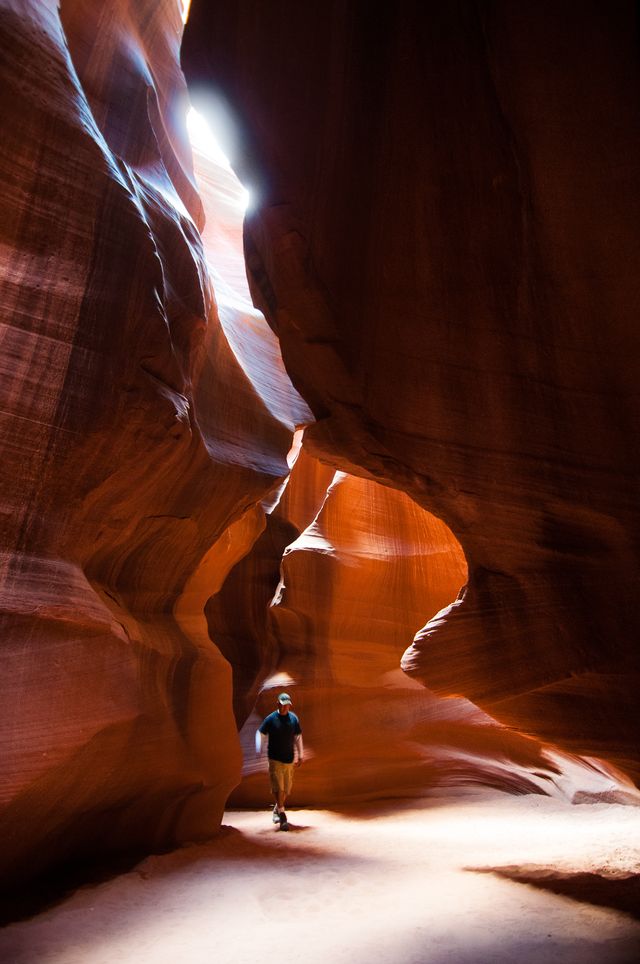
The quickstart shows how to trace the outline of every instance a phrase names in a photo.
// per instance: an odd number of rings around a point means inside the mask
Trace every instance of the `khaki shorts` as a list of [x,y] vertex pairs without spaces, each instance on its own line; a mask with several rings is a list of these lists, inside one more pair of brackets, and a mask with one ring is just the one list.
[[293,781],[294,763],[285,763],[270,759],[269,762],[269,772],[272,792],[275,796],[278,792],[284,792],[287,796],[291,792]]

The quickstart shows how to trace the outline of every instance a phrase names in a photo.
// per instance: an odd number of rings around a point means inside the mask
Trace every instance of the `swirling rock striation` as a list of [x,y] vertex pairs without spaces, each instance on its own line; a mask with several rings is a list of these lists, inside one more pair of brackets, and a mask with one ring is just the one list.
[[604,11],[600,4],[384,3],[374,16],[365,4],[305,6],[284,0],[277,10],[253,0],[212,7],[194,0],[181,56],[194,96],[208,87],[227,100],[241,130],[236,164],[258,200],[244,230],[252,292],[278,335],[288,372],[317,417],[305,440],[310,451],[346,471],[395,485],[446,522],[463,546],[470,573],[464,598],[420,633],[402,662],[406,670],[439,694],[462,693],[501,720],[574,752],[598,754],[640,775],[638,617],[638,448],[640,353],[638,341],[639,167],[637,9],[629,2]]
[[[175,0],[91,4],[85,0],[2,0],[1,11],[3,140],[0,146],[2,297],[2,617],[0,876],[8,888],[60,862],[133,847],[157,848],[213,832],[241,767],[232,703],[244,737],[283,681],[295,687],[312,750],[305,797],[319,801],[422,792],[433,781],[479,780],[517,791],[561,787],[573,764],[487,718],[466,696],[503,721],[567,749],[600,754],[638,773],[637,538],[637,261],[637,57],[634,8],[621,4],[604,15],[597,4],[523,9],[510,4],[389,5],[374,19],[363,5],[324,7],[256,4],[195,5],[185,55],[193,80],[215,81],[244,125],[243,165],[256,199],[244,234],[252,292],[272,326],[252,307],[236,245],[241,222],[229,173],[189,150],[185,131],[186,91],[178,63],[182,26]],[[317,418],[287,489],[293,430],[313,419],[285,373],[286,368]],[[402,649],[426,619],[403,663],[408,672],[451,700],[441,701],[397,668]],[[248,777],[237,798],[258,802],[258,777]]]
[[[182,24],[175,0],[94,4],[80,0],[5,2],[1,6],[3,140],[0,147],[2,295],[2,648],[0,752],[3,761],[0,800],[1,878],[8,887],[65,860],[131,848],[157,848],[214,831],[240,770],[239,746],[231,714],[231,676],[228,664],[208,637],[203,604],[265,525],[259,502],[288,473],[287,456],[295,426],[309,416],[279,364],[252,382],[219,321],[200,231],[204,223],[186,136],[186,89],[178,61]],[[253,319],[247,341],[276,340]]]
[[598,793],[637,803],[640,798],[619,774],[599,763],[575,760],[500,724],[462,697],[441,699],[400,671],[400,658],[416,627],[454,599],[467,578],[467,566],[460,546],[446,526],[402,493],[342,472],[334,473],[305,453],[304,446],[279,502],[267,516],[265,532],[206,605],[210,633],[233,667],[236,710],[244,753],[243,782],[230,797],[231,806],[262,806],[269,795],[264,762],[255,759],[254,735],[261,718],[273,709],[278,691],[287,689],[303,722],[307,761],[294,787],[293,805],[341,806],[360,801],[426,795],[446,787],[462,793],[472,785],[491,786],[512,793],[535,793],[590,800]]

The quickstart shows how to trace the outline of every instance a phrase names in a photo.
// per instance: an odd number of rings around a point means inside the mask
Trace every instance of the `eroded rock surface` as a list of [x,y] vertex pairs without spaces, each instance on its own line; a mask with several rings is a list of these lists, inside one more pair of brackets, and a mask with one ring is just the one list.
[[[512,4],[390,5],[375,20],[363,4],[331,8],[232,2],[207,9],[196,0],[186,57],[194,81],[216,82],[236,111],[246,139],[240,161],[255,199],[245,234],[252,292],[272,327],[252,305],[237,247],[241,217],[231,173],[190,152],[185,131],[186,91],[178,63],[182,26],[175,0],[96,4],[81,0],[3,0],[1,12],[3,139],[0,146],[2,303],[2,616],[0,877],[10,887],[60,861],[131,848],[157,848],[213,832],[241,769],[235,717],[247,735],[284,682],[296,691],[311,752],[301,803],[419,793],[434,780],[489,783],[518,792],[564,786],[575,763],[545,750],[530,734],[575,751],[595,753],[638,773],[637,540],[637,261],[637,60],[631,7],[580,6],[579,31],[569,9],[521,9]],[[317,418],[285,492],[294,429],[312,420],[287,371]],[[615,792],[615,773],[593,764],[599,780],[578,801]],[[235,799],[262,803],[265,778],[250,774]]]
[[304,728],[306,762],[295,783],[292,805],[343,806],[359,801],[429,794],[449,787],[489,786],[513,793],[537,793],[590,801],[598,794],[627,794],[629,802],[638,804],[639,794],[605,764],[576,760],[500,724],[461,696],[442,700],[399,670],[401,656],[419,623],[446,607],[459,593],[468,575],[462,549],[446,526],[403,493],[342,472],[334,473],[306,454],[303,448],[279,503],[267,516],[265,531],[206,605],[210,634],[233,667],[236,712],[244,754],[244,781],[229,799],[232,806],[263,806],[269,795],[265,761],[255,758],[254,734],[262,718],[274,708],[278,691],[290,691]]
[[305,444],[339,468],[394,484],[446,522],[461,542],[469,565],[468,587],[461,602],[419,634],[403,661],[404,669],[440,694],[462,693],[503,721],[572,750],[602,755],[639,776],[638,635],[638,346],[639,167],[637,10],[630,2],[605,11],[597,4],[385,4],[373,14],[368,5],[279,5],[278,15],[258,0],[213,7],[194,0],[182,57],[193,91],[215,89],[232,105],[242,135],[236,162],[257,198],[244,235],[252,290],[279,336],[287,369],[317,418]]
[[[203,605],[265,526],[259,502],[289,471],[286,459],[295,426],[309,415],[279,364],[252,382],[218,318],[199,229],[204,225],[185,128],[186,90],[178,62],[182,25],[175,0],[97,4],[76,0],[1,3],[3,140],[0,148],[2,267],[2,620],[0,860],[3,885],[32,876],[56,861],[132,847],[162,847],[216,830],[229,791],[240,777],[240,751],[231,714],[231,669],[208,637]],[[253,320],[244,351],[277,351],[273,333]]]

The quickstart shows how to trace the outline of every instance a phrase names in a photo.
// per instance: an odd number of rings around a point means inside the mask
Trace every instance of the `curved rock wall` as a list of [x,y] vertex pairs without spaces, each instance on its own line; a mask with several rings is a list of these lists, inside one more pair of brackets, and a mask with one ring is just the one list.
[[226,99],[238,121],[241,139],[235,163],[258,200],[244,230],[252,291],[278,335],[288,371],[318,420],[306,435],[309,450],[347,471],[395,485],[447,522],[463,546],[469,566],[469,585],[460,603],[420,633],[404,658],[404,668],[440,694],[463,693],[498,718],[572,750],[603,755],[638,775],[640,738],[637,595],[638,581],[638,346],[639,168],[637,9],[635,5],[490,3],[384,4],[373,13],[367,4],[302,5],[286,0],[274,7],[252,0],[212,7],[194,0],[182,60],[194,95],[209,88]]
[[[290,691],[304,727],[306,764],[296,780],[294,800],[296,804],[341,805],[359,800],[423,795],[435,786],[482,783],[518,792],[543,792],[556,768],[536,743],[508,732],[464,699],[441,700],[399,670],[402,652],[418,625],[453,600],[466,580],[467,568],[461,548],[446,526],[402,493],[341,472],[330,472],[302,450],[278,507],[268,517],[265,534],[232,572],[209,606],[210,631],[234,667],[234,680],[248,679],[244,668],[253,653],[255,709],[245,720],[241,735],[245,757],[244,781],[231,797],[231,805],[262,805],[269,794],[263,764],[254,761],[254,733],[262,717],[272,710],[279,689]],[[244,625],[235,614],[252,610],[236,590],[261,584],[274,595],[268,610],[263,606],[261,624]],[[277,537],[290,540],[284,549],[274,547]]]
[[[65,860],[135,847],[156,848],[213,832],[241,767],[232,707],[245,739],[282,684],[293,687],[311,752],[301,802],[418,793],[435,780],[479,780],[519,791],[560,786],[563,765],[530,739],[496,724],[462,696],[530,734],[637,768],[637,453],[630,443],[637,421],[636,53],[631,6],[603,14],[598,5],[520,8],[510,4],[391,4],[372,19],[367,5],[227,4],[208,9],[196,0],[185,56],[194,80],[215,81],[244,126],[244,165],[256,204],[244,232],[252,289],[274,330],[252,306],[237,248],[241,222],[234,179],[186,145],[186,89],[178,64],[182,25],[175,0],[124,0],[108,5],[81,0],[1,0],[3,140],[0,145],[2,320],[1,704],[0,875],[8,888]],[[295,428],[313,419],[285,373],[285,366],[317,418],[286,489]],[[235,800],[263,802],[264,775],[248,775]],[[449,700],[440,700],[398,669],[402,650],[423,622],[404,668]]]
[[269,797],[265,759],[255,759],[254,733],[262,718],[274,708],[278,691],[290,691],[304,730],[306,763],[295,779],[292,805],[343,806],[358,801],[427,795],[449,787],[460,793],[477,783],[513,793],[540,793],[584,800],[603,799],[637,803],[640,798],[623,776],[599,761],[576,760],[497,722],[463,697],[441,699],[404,674],[399,667],[401,656],[417,625],[453,600],[468,576],[462,549],[446,526],[401,492],[340,472],[332,473],[302,450],[278,505],[267,515],[265,531],[206,605],[210,634],[233,667],[235,703],[244,754],[243,781],[229,799],[232,806],[263,806]]
[[[77,0],[13,3],[1,3],[3,140],[0,146],[2,266],[2,645],[1,716],[0,875],[7,886],[64,859],[133,847],[158,847],[213,832],[240,771],[240,752],[232,715],[230,667],[208,637],[203,604],[265,527],[259,501],[285,476],[294,427],[309,415],[278,364],[253,383],[218,318],[200,232],[204,222],[185,131],[186,90],[178,62],[182,25],[175,0],[97,4]],[[276,339],[253,322],[247,344],[268,342],[277,355]]]

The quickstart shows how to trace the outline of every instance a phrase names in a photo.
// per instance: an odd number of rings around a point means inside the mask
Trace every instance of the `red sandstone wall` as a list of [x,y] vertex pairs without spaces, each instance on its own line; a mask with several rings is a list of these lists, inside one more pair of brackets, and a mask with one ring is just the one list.
[[463,693],[502,720],[573,750],[604,755],[638,774],[640,737],[637,595],[638,579],[638,277],[640,225],[637,10],[634,4],[416,3],[369,5],[232,2],[211,7],[195,0],[182,54],[193,92],[208,85],[226,97],[239,122],[241,141],[236,161],[258,201],[244,229],[252,290],[281,341],[286,368],[318,419],[307,435],[308,449],[343,469],[398,486],[447,522],[463,546],[471,572],[462,602],[418,636],[402,665],[438,693]]
[[182,25],[174,0],[105,4],[49,1],[1,4],[3,140],[0,146],[2,265],[2,621],[0,867],[4,885],[36,873],[58,859],[134,846],[157,847],[215,831],[228,793],[240,777],[240,753],[231,715],[231,670],[207,635],[203,604],[265,525],[259,501],[288,470],[286,458],[295,424],[307,414],[279,365],[257,389],[234,352],[217,315],[199,229],[203,222],[184,126],[186,90],[178,62]]
[[[245,663],[255,653],[262,653],[254,712],[245,719],[241,735],[245,758],[243,782],[230,798],[231,805],[262,806],[269,795],[263,764],[256,763],[253,744],[256,725],[274,706],[277,692],[287,689],[303,722],[307,761],[296,779],[293,805],[338,805],[379,798],[422,795],[438,787],[483,783],[515,792],[558,792],[553,780],[558,768],[538,744],[502,728],[465,699],[439,699],[399,670],[401,655],[420,624],[455,599],[468,574],[461,548],[445,525],[400,492],[342,473],[330,473],[302,450],[281,501],[267,520],[266,532],[230,575],[208,607],[210,631],[233,665],[235,682],[247,678]],[[262,608],[262,625],[239,622],[236,613],[252,610],[238,594],[239,586],[255,588],[266,574],[273,598],[269,609]],[[275,566],[265,567],[277,536],[291,539]]]
[[[194,176],[183,123],[186,93],[177,60],[182,26],[173,2],[2,3],[2,381],[2,617],[0,872],[10,886],[62,859],[131,847],[159,847],[216,830],[228,793],[240,777],[240,753],[230,705],[248,734],[283,679],[294,686],[312,753],[300,802],[420,792],[434,779],[482,780],[518,790],[539,788],[549,761],[534,742],[496,726],[463,699],[442,702],[401,674],[397,661],[416,629],[454,596],[464,577],[461,552],[437,513],[460,537],[470,566],[465,599],[420,634],[404,665],[436,691],[473,697],[506,721],[566,746],[600,753],[632,767],[637,748],[635,625],[635,450],[628,445],[636,413],[634,168],[634,56],[623,4],[609,18],[586,6],[581,30],[554,6],[551,35],[537,14],[506,5],[394,6],[372,23],[357,5],[330,9],[230,4],[215,10],[211,36],[198,4],[188,59],[223,86],[251,135],[243,163],[255,183],[257,206],[245,234],[253,290],[279,337],[250,305],[225,203],[230,184],[200,156]],[[334,471],[304,456],[278,503],[294,428],[312,417],[284,373],[280,345],[289,371],[319,420],[307,434],[309,449],[359,477],[342,477],[326,492]],[[236,799],[263,801],[263,775],[248,777]],[[381,742],[374,736],[381,706],[399,726]],[[347,725],[352,738],[337,747],[332,735]],[[376,478],[405,490],[408,496],[374,485]],[[214,61],[202,68],[200,42]]]

